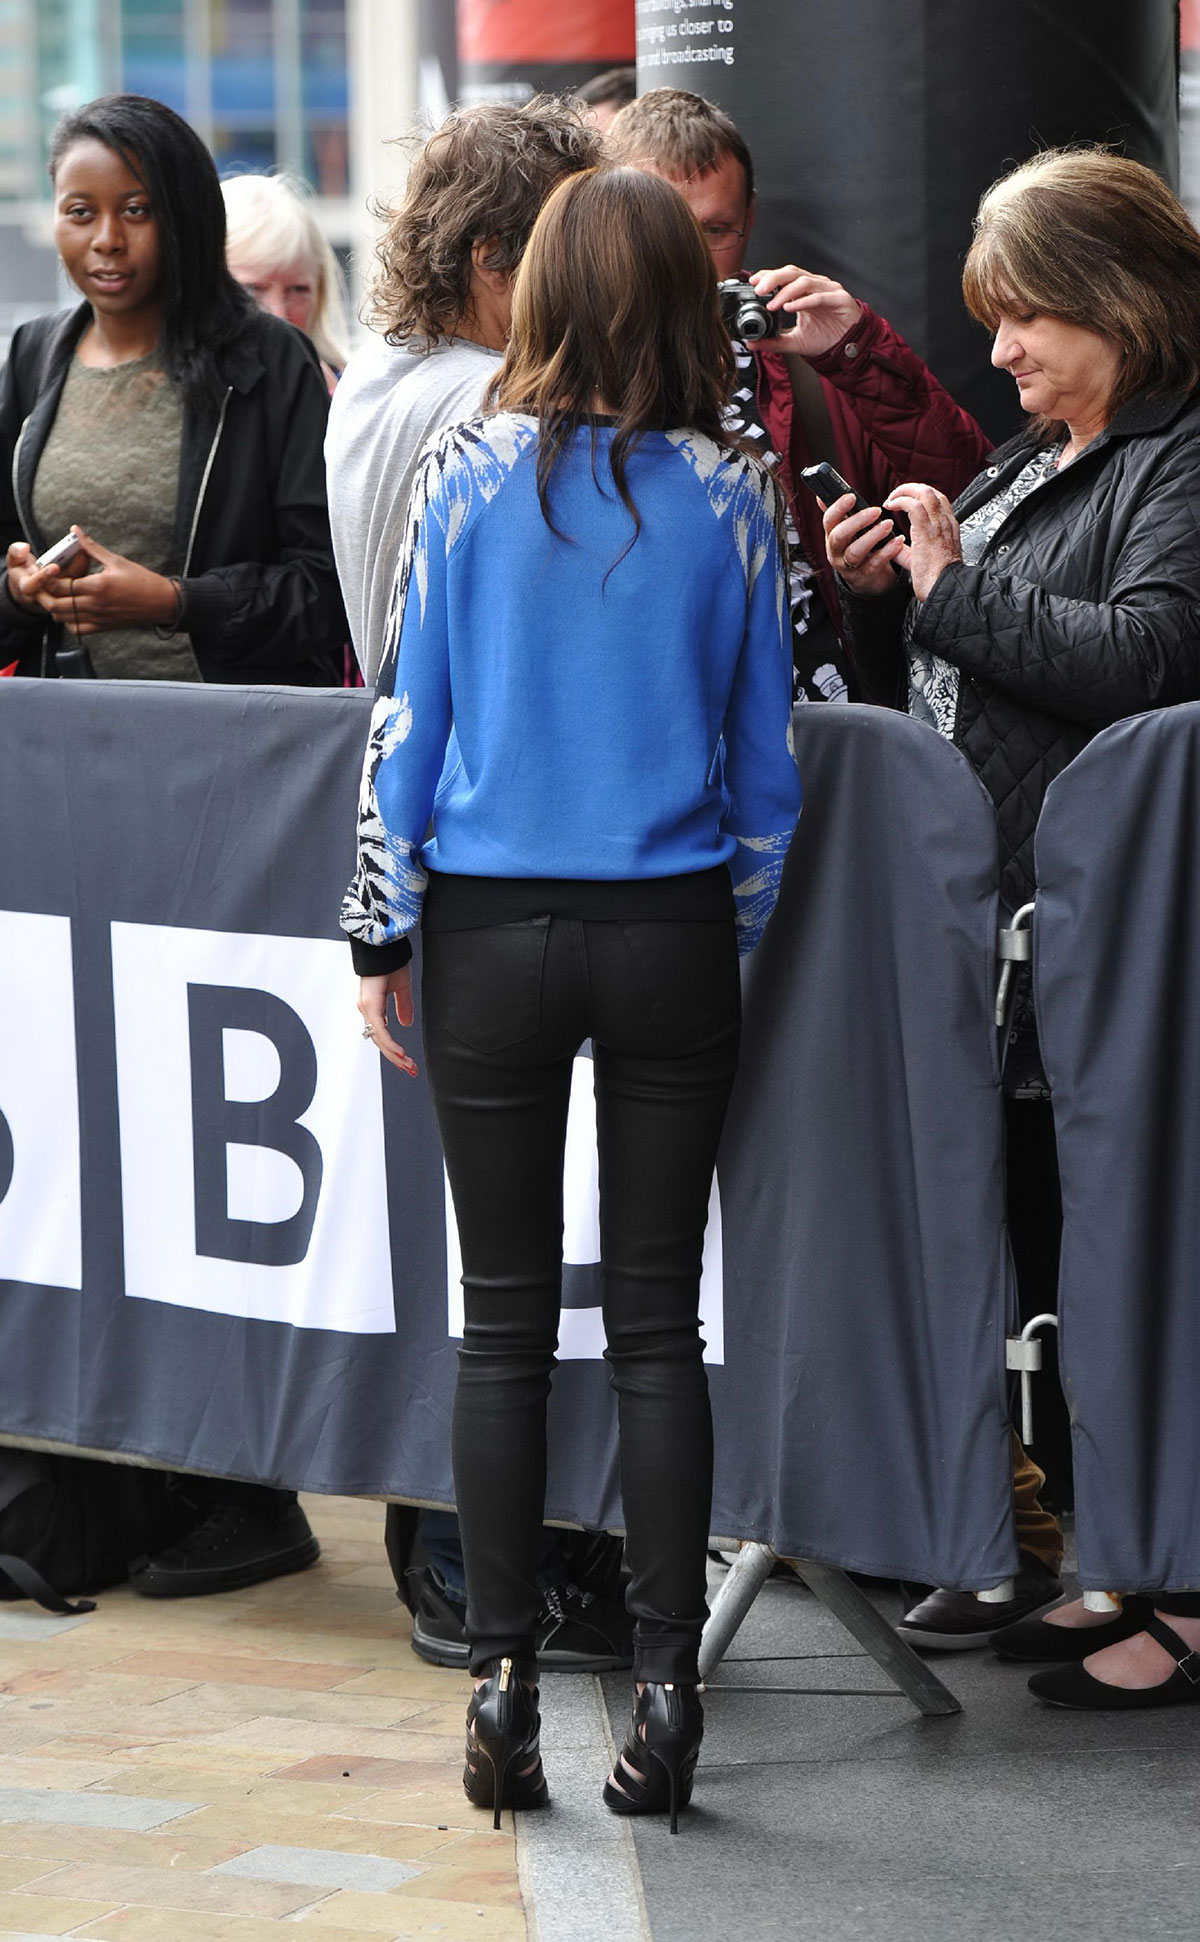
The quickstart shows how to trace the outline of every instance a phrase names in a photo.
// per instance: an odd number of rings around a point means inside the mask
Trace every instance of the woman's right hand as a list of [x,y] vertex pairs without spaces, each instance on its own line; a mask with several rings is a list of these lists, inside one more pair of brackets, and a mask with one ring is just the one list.
[[827,556],[838,575],[854,593],[869,596],[884,595],[894,587],[896,579],[893,563],[905,545],[904,537],[894,532],[894,521],[882,516],[882,507],[868,507],[856,513],[851,512],[853,495],[844,495],[830,505],[823,514]]
[[10,545],[6,553],[7,585],[9,594],[15,604],[32,615],[43,611],[39,596],[53,587],[60,574],[57,565],[39,569],[28,544],[21,540]]
[[364,1036],[369,1037],[383,1057],[400,1071],[416,1077],[418,1068],[403,1046],[390,1035],[387,1022],[388,1004],[391,999],[398,1023],[403,1027],[411,1026],[414,1019],[411,963],[390,974],[360,977],[358,1008],[364,1021]]

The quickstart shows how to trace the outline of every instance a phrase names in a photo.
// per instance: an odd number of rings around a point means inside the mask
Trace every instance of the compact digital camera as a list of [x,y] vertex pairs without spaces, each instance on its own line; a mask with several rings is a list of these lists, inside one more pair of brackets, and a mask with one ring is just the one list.
[[786,313],[769,311],[764,301],[749,282],[741,278],[721,280],[718,287],[722,318],[733,339],[751,342],[779,336],[785,326],[794,321]]

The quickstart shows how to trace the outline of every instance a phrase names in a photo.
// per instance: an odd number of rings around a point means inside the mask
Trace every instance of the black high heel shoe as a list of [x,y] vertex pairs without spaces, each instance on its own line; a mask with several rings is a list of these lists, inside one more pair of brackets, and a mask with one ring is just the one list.
[[494,1808],[493,1828],[499,1831],[503,1806],[525,1810],[546,1806],[549,1796],[540,1757],[540,1723],[537,1688],[531,1689],[516,1675],[512,1658],[500,1659],[497,1671],[476,1689],[468,1705],[466,1757],[463,1779],[465,1795],[475,1806]]
[[697,1686],[647,1683],[635,1700],[631,1725],[614,1771],[603,1790],[603,1801],[616,1814],[670,1813],[670,1832],[676,1835],[679,1809],[688,1807],[692,1795],[694,1774],[703,1734],[703,1709]]

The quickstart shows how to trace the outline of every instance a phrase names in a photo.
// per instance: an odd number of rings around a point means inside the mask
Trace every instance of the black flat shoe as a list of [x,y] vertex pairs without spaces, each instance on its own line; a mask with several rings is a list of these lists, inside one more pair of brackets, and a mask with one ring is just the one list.
[[497,1671],[475,1690],[468,1707],[466,1755],[463,1783],[467,1798],[476,1806],[493,1809],[493,1828],[499,1831],[503,1806],[524,1810],[547,1806],[549,1796],[540,1757],[540,1722],[537,1689],[528,1687],[517,1675],[511,1658],[500,1659]]
[[635,1700],[631,1724],[615,1769],[603,1789],[603,1802],[616,1814],[670,1813],[670,1833],[677,1834],[678,1811],[690,1803],[696,1764],[703,1734],[703,1708],[696,1685],[647,1683]]
[[1049,1662],[1078,1663],[1094,1653],[1146,1629],[1148,1618],[1154,1614],[1152,1600],[1131,1595],[1125,1599],[1122,1610],[1106,1622],[1086,1627],[1067,1627],[1048,1624],[1044,1618],[1033,1618],[1020,1621],[993,1634],[990,1641],[993,1650],[1001,1660],[1017,1663]]
[[1177,1669],[1166,1680],[1151,1688],[1131,1689],[1109,1685],[1093,1677],[1082,1664],[1061,1665],[1034,1676],[1029,1682],[1029,1691],[1048,1704],[1078,1710],[1134,1710],[1200,1702],[1200,1653],[1186,1644],[1173,1629],[1153,1615],[1138,1628],[1153,1637],[1175,1659]]

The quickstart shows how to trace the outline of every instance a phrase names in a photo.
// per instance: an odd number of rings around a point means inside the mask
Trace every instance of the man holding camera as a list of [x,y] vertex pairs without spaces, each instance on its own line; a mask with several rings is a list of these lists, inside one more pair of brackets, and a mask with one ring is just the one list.
[[[991,444],[893,328],[836,282],[789,265],[755,273],[747,282],[781,332],[755,341],[735,340],[740,375],[733,403],[738,431],[764,453],[776,454],[794,525],[792,609],[798,697],[813,700],[847,700],[856,695],[853,676],[841,646],[836,580],[827,563],[818,502],[797,481],[804,466],[828,459],[856,490],[877,505],[902,482],[919,475],[953,498],[979,471]],[[755,221],[754,174],[750,151],[735,124],[715,105],[688,91],[659,87],[622,108],[604,136],[610,160],[651,170],[671,181],[687,199],[703,230],[722,281],[741,277]]]

